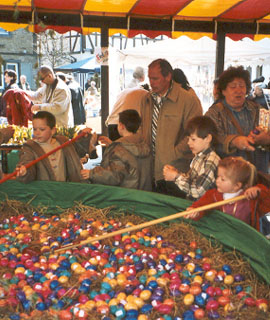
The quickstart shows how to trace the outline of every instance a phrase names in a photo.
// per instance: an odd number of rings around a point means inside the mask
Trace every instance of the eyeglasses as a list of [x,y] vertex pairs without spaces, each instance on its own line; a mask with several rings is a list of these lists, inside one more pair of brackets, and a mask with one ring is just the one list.
[[45,79],[48,75],[47,73],[44,77],[40,77],[40,80],[42,81],[46,80]]
[[228,84],[228,87],[232,89],[238,88],[237,87],[237,86],[241,88],[245,88],[246,87],[246,83],[244,82],[245,83],[239,82],[241,83],[232,83]]

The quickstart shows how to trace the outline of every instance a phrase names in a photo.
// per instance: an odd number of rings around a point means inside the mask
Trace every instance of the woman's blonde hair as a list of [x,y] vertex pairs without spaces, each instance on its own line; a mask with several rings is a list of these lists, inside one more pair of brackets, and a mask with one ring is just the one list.
[[220,160],[218,167],[223,167],[226,171],[226,175],[232,182],[237,183],[242,183],[242,189],[246,189],[256,184],[257,178],[257,171],[255,166],[241,157],[227,157],[225,158]]

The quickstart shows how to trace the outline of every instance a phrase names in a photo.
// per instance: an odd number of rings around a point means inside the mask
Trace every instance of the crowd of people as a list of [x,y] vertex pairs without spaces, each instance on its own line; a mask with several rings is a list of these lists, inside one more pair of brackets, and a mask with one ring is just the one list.
[[[44,66],[39,69],[39,78],[44,85],[35,92],[26,91],[33,102],[31,109],[33,113],[33,138],[23,146],[17,168],[17,179],[24,182],[35,180],[46,180],[67,181],[104,184],[151,191],[184,198],[193,201],[190,209],[209,203],[231,198],[244,193],[245,199],[222,207],[221,210],[259,229],[259,218],[270,211],[270,197],[268,185],[259,184],[258,176],[268,177],[270,134],[258,126],[261,108],[265,107],[249,97],[251,82],[249,72],[242,67],[230,67],[221,74],[214,84],[215,99],[213,104],[203,116],[201,103],[182,70],[173,68],[166,59],[158,59],[149,64],[148,69],[149,88],[144,89],[141,85],[145,75],[137,68],[133,76],[137,80],[136,85],[121,92],[106,122],[109,129],[109,137],[98,136],[89,129],[84,129],[87,136],[72,145],[58,151],[29,169],[24,166],[39,156],[52,150],[66,141],[63,137],[55,135],[55,125],[73,125],[79,115],[81,106],[72,107],[72,87],[77,94],[78,88],[73,88],[72,79],[61,79],[61,74],[56,75],[50,67]],[[90,170],[86,169],[82,166],[82,160],[87,153],[91,157],[96,157],[96,147],[99,142],[106,147],[100,165]],[[186,217],[199,220],[205,213],[191,213]],[[90,83],[87,91],[95,91],[94,85]]]

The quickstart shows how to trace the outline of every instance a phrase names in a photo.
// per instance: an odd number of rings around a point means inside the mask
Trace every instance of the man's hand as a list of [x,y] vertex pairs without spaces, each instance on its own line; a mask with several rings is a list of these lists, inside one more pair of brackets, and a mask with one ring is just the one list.
[[82,169],[80,173],[81,173],[81,176],[84,180],[89,179],[90,175],[90,170],[84,169]]
[[255,151],[255,149],[253,145],[254,144],[254,140],[251,136],[245,137],[247,136],[238,136],[232,140],[231,145],[235,147],[240,150],[251,151]]

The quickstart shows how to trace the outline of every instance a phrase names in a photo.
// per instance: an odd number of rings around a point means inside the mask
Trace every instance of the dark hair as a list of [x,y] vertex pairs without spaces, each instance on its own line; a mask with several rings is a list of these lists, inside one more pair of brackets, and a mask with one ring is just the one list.
[[6,75],[6,74],[10,77],[12,78],[10,82],[10,84],[14,84],[16,82],[17,78],[17,74],[14,70],[10,69],[6,69],[4,72],[4,75]]
[[146,90],[149,91],[150,91],[150,87],[149,84],[145,83],[146,84],[142,84],[141,87]]
[[234,183],[242,183],[242,189],[246,189],[252,186],[256,183],[257,177],[257,171],[255,166],[241,157],[227,157],[220,160],[218,167],[223,167],[226,171],[226,177],[227,177]]
[[56,75],[57,76],[62,80],[65,82],[67,81],[67,79],[66,74],[65,74],[62,72],[57,72]]
[[173,71],[173,80],[178,83],[181,84],[182,88],[186,89],[184,90],[189,90],[191,88],[186,76],[182,70],[178,68],[175,68]]
[[169,74],[173,75],[173,69],[169,62],[165,59],[157,59],[153,61],[148,65],[148,69],[149,68],[153,67],[157,65],[160,67],[162,76],[165,77],[169,75]]
[[134,133],[136,133],[141,124],[141,118],[139,114],[136,110],[132,109],[128,109],[119,113],[119,122],[125,125],[127,131]]
[[45,119],[47,123],[47,124],[52,130],[56,125],[56,120],[55,116],[51,113],[47,111],[40,111],[35,114],[34,113],[33,120],[36,119]]
[[243,66],[233,67],[231,66],[226,70],[222,72],[223,73],[219,76],[218,85],[218,90],[219,98],[222,99],[224,98],[222,91],[226,89],[228,84],[234,80],[236,78],[240,78],[244,80],[246,84],[246,91],[247,95],[250,92],[251,88],[251,84],[250,75],[249,71],[245,70]]
[[189,120],[188,122],[186,131],[186,135],[190,135],[196,133],[198,137],[203,139],[207,137],[210,134],[212,137],[211,145],[214,146],[218,144],[218,131],[214,121],[210,118],[206,116],[198,116]]

